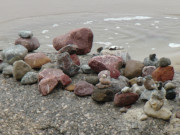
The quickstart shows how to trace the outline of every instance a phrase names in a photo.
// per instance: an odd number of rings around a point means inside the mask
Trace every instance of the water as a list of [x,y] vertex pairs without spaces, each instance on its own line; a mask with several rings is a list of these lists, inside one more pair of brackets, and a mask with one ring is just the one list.
[[[89,28],[93,31],[94,35],[94,39],[92,51],[91,53],[94,53],[98,47],[111,45],[115,45],[122,46],[128,51],[132,58],[132,59],[141,60],[141,61],[150,54],[156,53],[158,58],[163,57],[168,57],[172,60],[172,64],[174,65],[176,70],[180,71],[179,53],[180,49],[180,15],[176,14],[179,8],[178,3],[174,4],[169,0],[168,0],[162,4],[154,1],[146,3],[141,0],[135,0],[133,3],[128,0],[125,2],[116,0],[110,3],[101,3],[106,0],[101,0],[97,2],[93,0],[91,2],[87,0],[88,1],[77,0],[82,4],[79,7],[77,3],[67,1],[61,5],[65,6],[59,9],[56,6],[57,0],[54,1],[56,2],[53,6],[51,1],[50,8],[47,8],[49,3],[46,2],[47,5],[43,5],[41,9],[46,13],[44,13],[39,9],[34,8],[36,12],[34,13],[33,6],[36,7],[35,5],[29,5],[33,9],[31,11],[29,7],[26,11],[26,7],[21,7],[24,11],[23,13],[15,10],[18,14],[9,14],[12,16],[1,16],[0,21],[0,49],[3,49],[14,44],[14,42],[18,37],[18,32],[22,30],[29,30],[33,31],[35,37],[39,39],[41,46],[37,51],[51,52],[55,52],[55,50],[52,46],[52,41],[54,37],[64,34],[70,31],[81,27],[85,27]],[[83,6],[85,2],[90,5]],[[16,0],[24,4],[22,0]],[[40,0],[38,0],[37,5],[40,4]],[[65,7],[66,4],[71,6]],[[13,4],[18,5],[18,2]]]

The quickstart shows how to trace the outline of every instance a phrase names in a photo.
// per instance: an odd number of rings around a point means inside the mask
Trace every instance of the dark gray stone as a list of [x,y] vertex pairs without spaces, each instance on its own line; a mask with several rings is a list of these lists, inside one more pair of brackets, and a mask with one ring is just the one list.
[[168,58],[162,57],[161,59],[160,57],[159,64],[160,67],[165,67],[171,65],[171,60]]
[[32,31],[20,31],[19,34],[20,37],[23,38],[31,38],[33,35]]

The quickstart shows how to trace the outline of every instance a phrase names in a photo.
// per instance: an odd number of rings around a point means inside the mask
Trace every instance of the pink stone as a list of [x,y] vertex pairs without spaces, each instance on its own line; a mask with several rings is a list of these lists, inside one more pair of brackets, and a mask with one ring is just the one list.
[[44,78],[48,78],[52,76],[56,76],[55,77],[63,86],[65,86],[71,83],[71,78],[65,74],[64,74],[62,70],[58,69],[48,68],[49,69],[44,69],[44,70],[40,72],[38,78],[39,82]]
[[77,82],[74,90],[74,93],[78,96],[87,96],[91,95],[94,90],[94,86],[91,84],[85,81],[79,81],[78,84]]
[[27,47],[28,52],[30,52],[34,50],[35,50],[40,47],[40,44],[37,38],[35,37],[31,37],[33,38],[19,38],[15,41],[15,45],[23,45],[26,49]]
[[122,58],[117,56],[109,55],[103,55],[101,56],[96,56],[90,59],[89,62],[90,63],[88,63],[91,68],[92,69],[97,72],[99,72],[105,70],[109,70],[110,72],[110,76],[113,78],[118,78],[120,75],[120,71],[118,70],[122,67],[123,61],[122,63]]
[[145,66],[142,71],[142,76],[144,77],[145,76],[152,75],[152,72],[157,68],[154,66]]
[[88,28],[82,28],[78,29],[71,31],[68,33],[64,35],[60,36],[57,37],[53,39],[53,44],[54,48],[58,51],[63,47],[68,45],[71,44],[77,45],[78,49],[77,50],[77,54],[79,55],[83,55],[89,53],[91,51],[93,40],[93,35],[92,31]]
[[71,54],[70,56],[72,60],[76,65],[80,66],[80,62],[79,57],[75,54]]
[[52,92],[55,87],[57,86],[58,82],[58,81],[55,76],[50,76],[47,78],[45,78],[40,81],[38,85],[39,86],[39,90],[42,95],[45,96]]
[[128,106],[133,104],[137,101],[139,97],[138,94],[134,93],[123,93],[121,94],[117,93],[116,95],[115,93],[114,101],[114,105],[122,107],[123,106]]

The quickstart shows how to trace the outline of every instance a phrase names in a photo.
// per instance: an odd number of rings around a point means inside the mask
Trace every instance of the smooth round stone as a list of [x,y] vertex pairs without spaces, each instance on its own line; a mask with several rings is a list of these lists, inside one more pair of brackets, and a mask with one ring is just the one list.
[[89,83],[95,85],[99,83],[99,79],[98,76],[88,76],[84,79]]
[[32,31],[20,31],[19,34],[20,37],[23,38],[31,38],[33,35]]
[[169,90],[167,91],[166,92],[166,99],[170,99],[171,100],[175,99],[176,95],[176,92],[173,90]]
[[174,83],[170,82],[166,83],[164,87],[166,91],[167,90],[171,90],[176,88],[176,85]]
[[148,116],[144,114],[140,116],[140,120],[143,121],[148,119]]
[[33,84],[37,82],[38,80],[38,74],[34,72],[27,72],[21,80],[21,84],[25,85],[28,84]]
[[160,67],[165,67],[171,65],[171,60],[168,58],[162,57],[161,59],[160,57],[159,64]]
[[176,118],[179,118],[180,120],[180,110],[176,112]]
[[82,64],[81,69],[83,72],[83,73],[88,74],[92,73],[93,71],[89,65],[83,65]]
[[2,75],[3,74],[5,76],[12,76],[13,74],[13,66],[11,65],[8,66],[3,69]]
[[0,72],[3,72],[3,69],[9,66],[9,64],[7,63],[1,63],[0,66]]

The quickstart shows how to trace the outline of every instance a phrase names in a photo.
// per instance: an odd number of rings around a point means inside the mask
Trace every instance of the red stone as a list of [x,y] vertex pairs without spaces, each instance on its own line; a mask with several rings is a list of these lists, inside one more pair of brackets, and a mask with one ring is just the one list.
[[88,63],[91,68],[92,69],[97,72],[99,72],[105,70],[109,70],[110,72],[111,77],[114,78],[118,78],[120,76],[120,72],[119,70],[122,66],[123,62],[121,57],[110,55],[103,55],[101,56],[96,56],[90,59],[89,62],[90,63]]
[[164,82],[169,80],[173,80],[174,74],[174,68],[172,66],[169,66],[165,67],[158,67],[154,72],[153,70],[152,77],[155,81],[160,81]]
[[64,35],[60,36],[57,37],[53,39],[53,44],[54,48],[58,51],[63,47],[70,44],[73,44],[78,46],[77,53],[79,55],[83,55],[89,53],[91,51],[93,40],[93,34],[91,30],[87,28],[79,28],[81,29],[77,29],[70,32]]
[[114,104],[117,106],[123,107],[124,106],[128,106],[133,104],[137,101],[139,97],[138,94],[134,93],[124,93],[120,94],[118,93],[116,94],[115,95],[114,100]]
[[75,64],[79,66],[80,66],[80,62],[79,58],[76,54],[72,54],[71,56],[70,54],[70,57]]
[[39,83],[39,85],[38,83],[40,93],[44,96],[45,96],[52,92],[55,87],[57,86],[58,82],[58,81],[55,76],[50,76],[50,77],[42,79]]
[[78,96],[87,96],[91,95],[94,90],[94,86],[91,84],[85,81],[79,81],[78,84],[77,82],[74,90],[74,93]]
[[48,68],[50,69],[45,69],[39,73],[39,74],[38,78],[39,82],[44,78],[48,78],[52,76],[55,76],[58,81],[64,86],[65,86],[71,83],[71,78],[65,74],[64,74],[62,70],[58,69]]
[[51,62],[51,61],[45,54],[41,53],[30,53],[32,54],[27,54],[24,59],[25,62],[31,66],[31,68],[41,68],[41,66],[49,62]]
[[19,38],[15,41],[15,45],[23,45],[26,49],[27,47],[28,52],[30,52],[34,50],[35,50],[40,47],[40,44],[37,38],[35,37],[31,37],[33,38],[25,38],[27,39],[23,38]]

